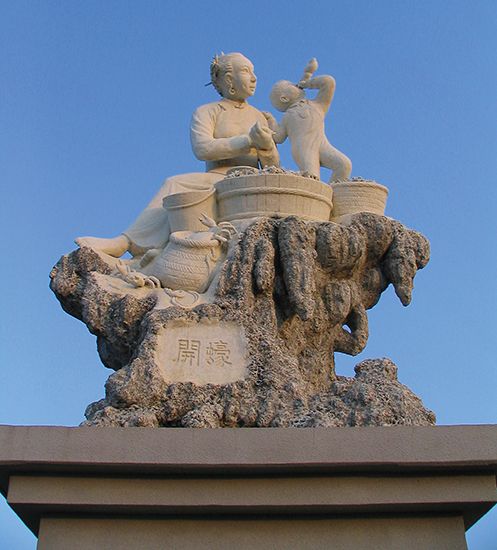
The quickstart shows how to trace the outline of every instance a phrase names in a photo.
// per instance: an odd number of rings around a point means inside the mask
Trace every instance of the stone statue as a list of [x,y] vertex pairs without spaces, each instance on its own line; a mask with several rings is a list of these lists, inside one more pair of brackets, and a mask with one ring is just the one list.
[[[352,167],[350,159],[331,145],[326,137],[324,129],[324,118],[331,104],[335,89],[335,81],[333,77],[327,75],[312,77],[318,66],[317,60],[313,58],[308,64],[304,71],[303,77],[297,85],[285,80],[281,80],[274,85],[271,91],[270,98],[273,105],[277,110],[285,113],[279,125],[271,114],[266,113],[269,125],[275,133],[274,138],[276,143],[283,143],[289,137],[291,144],[292,155],[300,170],[304,173],[308,173],[319,178],[320,174],[320,166],[332,169],[331,181],[347,180],[350,176]],[[313,100],[306,99],[304,88],[318,90],[317,97]]]
[[[330,76],[313,77],[318,62],[311,60],[298,86],[285,82],[274,85],[272,102],[285,113],[281,125],[246,102],[257,86],[252,63],[239,53],[216,56],[211,64],[211,81],[222,100],[198,107],[191,120],[191,144],[197,158],[206,161],[206,172],[169,177],[149,205],[123,234],[112,239],[78,238],[80,248],[62,257],[50,273],[52,289],[66,311],[84,322],[95,337],[102,364],[115,371],[105,384],[106,397],[86,408],[86,426],[266,427],[354,426],[404,424],[431,425],[435,416],[397,379],[397,368],[389,359],[366,361],[357,366],[354,379],[335,374],[335,352],[356,355],[365,348],[368,337],[367,310],[375,306],[390,283],[403,305],[409,305],[415,273],[429,262],[429,243],[422,235],[383,215],[388,191],[376,182],[357,178],[328,185],[319,180],[319,165],[333,168],[332,180],[349,178],[351,161],[329,144],[324,134],[324,118],[332,99],[335,83]],[[303,174],[281,169],[276,145],[288,135],[294,156]],[[306,100],[303,88],[318,88],[316,100]],[[118,258],[128,250],[133,258]]]
[[265,116],[255,108],[248,104],[247,99],[254,94],[257,82],[252,62],[240,53],[231,53],[216,56],[210,66],[211,82],[223,99],[201,106],[194,112],[191,123],[191,142],[194,154],[200,160],[206,161],[206,173],[191,173],[174,176],[167,179],[153,199],[132,225],[120,235],[114,238],[79,237],[75,242],[80,246],[86,246],[118,258],[128,251],[134,256],[143,254],[150,249],[163,249],[169,240],[170,229],[167,217],[167,212],[163,207],[163,199],[169,195],[194,191],[211,190],[215,182],[223,179],[228,169],[237,166],[263,167],[268,166],[279,166],[279,155]]

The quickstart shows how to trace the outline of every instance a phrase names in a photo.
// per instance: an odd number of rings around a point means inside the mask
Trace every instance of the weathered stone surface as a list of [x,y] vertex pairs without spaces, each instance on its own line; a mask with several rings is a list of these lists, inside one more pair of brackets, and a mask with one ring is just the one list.
[[[391,360],[385,358],[363,361],[356,366],[356,376],[352,378],[338,376],[331,384],[327,391],[302,399],[291,383],[283,385],[278,392],[272,393],[265,387],[257,397],[257,387],[239,383],[223,386],[196,386],[192,384],[175,384],[163,389],[163,396],[153,404],[133,404],[123,408],[119,402],[112,404],[112,399],[103,399],[90,405],[86,411],[87,421],[82,425],[107,426],[144,426],[148,427],[169,426],[194,427],[249,427],[253,426],[272,427],[344,427],[348,426],[431,425],[435,423],[435,415],[424,407],[420,399],[397,380],[397,368]],[[108,395],[114,395],[114,386],[107,384]]]
[[80,248],[61,258],[50,274],[51,280],[51,287],[66,312],[84,322],[91,333],[97,336],[97,344],[100,357],[105,366],[114,369],[119,369],[129,362],[139,337],[140,327],[144,314],[155,306],[156,298],[152,295],[136,297],[125,291],[117,292],[104,286],[102,276],[110,276],[114,271],[110,264],[103,260],[102,256],[87,248]]
[[[395,365],[387,359],[366,361],[358,364],[355,378],[336,376],[334,369],[334,351],[355,355],[364,349],[368,335],[367,310],[376,304],[381,294],[391,282],[404,306],[410,302],[414,276],[429,260],[429,243],[423,236],[386,217],[366,213],[353,216],[348,226],[322,222],[305,222],[298,218],[260,218],[250,225],[231,246],[211,300],[190,309],[160,306],[160,290],[132,289],[121,282],[113,286],[113,268],[87,247],[63,257],[52,272],[51,286],[66,310],[84,321],[99,340],[99,352],[105,365],[117,371],[106,382],[106,397],[86,409],[87,425],[219,427],[254,426],[339,426],[403,424],[424,425],[434,423],[434,415],[423,407],[421,401],[397,380]],[[204,324],[237,327],[247,354],[246,374],[222,383],[171,382],[172,363],[180,361],[187,367],[198,366],[201,381],[217,363],[229,371],[230,343],[217,336],[214,343],[179,335],[172,353],[156,353],[170,327],[195,327]],[[216,350],[216,364],[201,345]]]

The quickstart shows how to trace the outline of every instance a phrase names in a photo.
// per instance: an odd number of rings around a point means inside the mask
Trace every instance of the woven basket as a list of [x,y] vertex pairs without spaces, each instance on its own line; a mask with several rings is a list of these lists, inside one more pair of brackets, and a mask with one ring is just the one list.
[[201,292],[205,292],[211,282],[215,267],[222,254],[220,241],[212,239],[212,233],[205,231],[199,232],[181,231],[171,234],[169,242],[161,254],[143,271],[148,275],[152,275],[160,280],[163,286],[175,290],[180,289]]

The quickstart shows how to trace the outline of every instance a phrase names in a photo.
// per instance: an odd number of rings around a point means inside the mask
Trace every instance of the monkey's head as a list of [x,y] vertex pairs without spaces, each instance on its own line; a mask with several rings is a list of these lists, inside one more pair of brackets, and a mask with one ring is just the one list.
[[270,93],[270,99],[273,107],[279,111],[284,112],[291,106],[305,97],[305,91],[289,81],[285,80],[281,80],[274,84]]

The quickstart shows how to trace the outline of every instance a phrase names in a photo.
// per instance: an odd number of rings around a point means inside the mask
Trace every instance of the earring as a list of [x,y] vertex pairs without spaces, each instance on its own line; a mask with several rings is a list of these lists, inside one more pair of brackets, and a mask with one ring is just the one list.
[[235,95],[236,91],[233,86],[231,86],[228,93],[231,95]]

